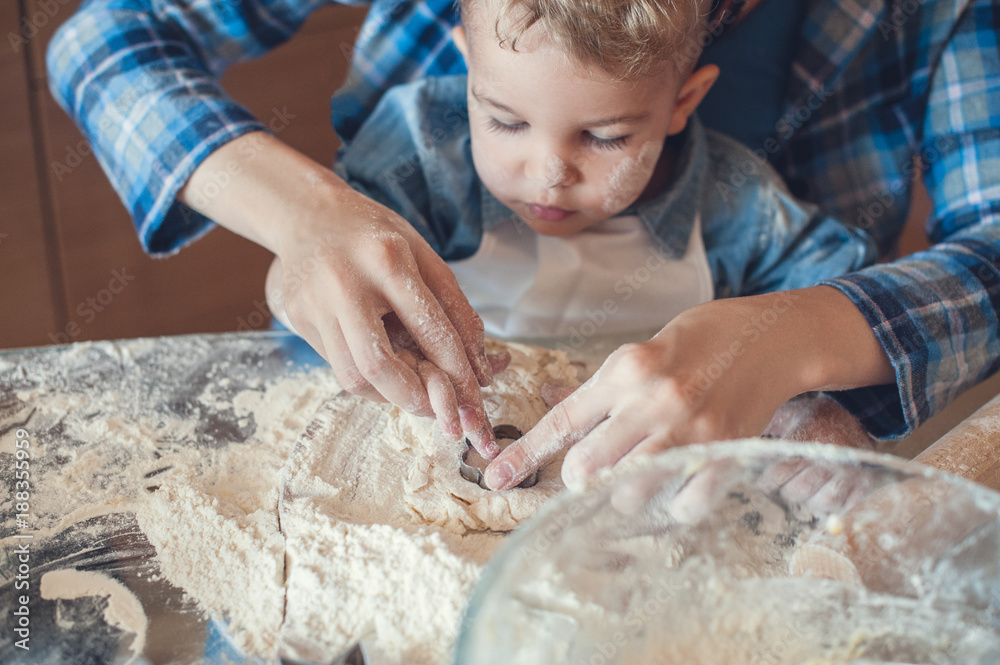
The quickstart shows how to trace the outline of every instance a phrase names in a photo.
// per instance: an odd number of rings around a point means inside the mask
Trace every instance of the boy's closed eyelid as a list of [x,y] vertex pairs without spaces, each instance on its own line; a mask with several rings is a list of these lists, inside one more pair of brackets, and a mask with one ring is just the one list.
[[630,136],[625,135],[609,138],[600,137],[586,131],[587,141],[593,146],[604,150],[620,149],[627,146]]
[[513,134],[521,131],[527,128],[527,123],[522,121],[511,123],[504,122],[494,117],[491,116],[487,118],[486,126],[488,130],[500,133]]

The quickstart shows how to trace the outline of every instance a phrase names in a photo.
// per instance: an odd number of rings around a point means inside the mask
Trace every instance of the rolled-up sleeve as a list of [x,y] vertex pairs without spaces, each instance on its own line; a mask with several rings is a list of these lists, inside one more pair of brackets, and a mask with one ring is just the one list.
[[131,214],[144,249],[152,254],[172,253],[212,227],[208,219],[175,201],[177,194],[201,161],[222,145],[248,132],[267,131],[267,127],[222,91],[217,78],[232,63],[259,55],[289,39],[312,11],[333,0],[243,0],[239,1],[181,0],[89,0],[57,31],[48,48],[47,59],[50,88],[57,101],[74,119],[90,143],[98,161]]
[[1000,367],[1000,328],[997,313],[1000,309],[1000,48],[998,44],[1000,6],[987,0],[979,0],[967,8],[942,54],[931,80],[922,144],[926,184],[934,202],[934,215],[927,228],[935,244],[928,251],[827,282],[845,293],[866,316],[895,370],[897,384],[833,393],[834,397],[858,417],[869,432],[881,438],[898,438],[906,435],[966,389],[982,381]]

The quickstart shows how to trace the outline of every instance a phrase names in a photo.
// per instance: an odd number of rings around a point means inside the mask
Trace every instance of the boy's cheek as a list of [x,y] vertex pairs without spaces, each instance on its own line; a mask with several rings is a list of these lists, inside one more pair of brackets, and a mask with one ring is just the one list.
[[601,190],[603,197],[603,211],[610,214],[616,213],[625,208],[637,199],[650,182],[663,145],[653,141],[646,141],[637,151],[624,156],[615,162],[601,180]]
[[516,180],[516,173],[513,160],[497,147],[491,146],[488,141],[486,146],[473,142],[473,158],[476,171],[480,179],[491,193],[497,198],[502,200],[509,195]]

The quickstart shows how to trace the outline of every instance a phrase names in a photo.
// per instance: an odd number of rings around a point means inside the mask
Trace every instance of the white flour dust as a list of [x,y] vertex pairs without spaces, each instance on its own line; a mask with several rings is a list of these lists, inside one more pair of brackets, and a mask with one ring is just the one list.
[[107,598],[107,604],[102,615],[106,624],[134,635],[129,648],[134,656],[124,664],[131,664],[142,653],[146,637],[147,619],[141,604],[136,596],[127,588],[116,580],[101,573],[71,569],[62,569],[45,573],[41,578],[40,587],[41,597],[48,600],[72,600],[87,597]]
[[[282,637],[297,638],[299,629],[331,650],[366,636],[378,663],[448,663],[469,592],[503,535],[532,513],[561,488],[558,459],[542,473],[533,489],[491,493],[461,478],[456,464],[464,443],[445,440],[435,422],[341,393],[329,367],[263,372],[274,355],[257,340],[239,340],[222,349],[197,340],[179,338],[76,345],[61,355],[59,364],[39,373],[21,371],[0,359],[0,373],[14,388],[13,398],[2,405],[7,422],[30,421],[37,474],[32,505],[36,538],[54,537],[72,526],[91,539],[117,534],[114,519],[96,525],[100,533],[78,527],[81,520],[110,513],[134,514],[140,530],[156,551],[153,580],[181,589],[186,600],[225,630],[234,645],[246,653],[273,659]],[[511,350],[513,362],[483,394],[492,424],[509,423],[526,432],[547,410],[539,390],[545,381],[577,386],[576,371],[563,353],[490,341],[488,351]],[[141,613],[123,614],[109,608],[104,622],[136,633],[130,648],[137,654],[142,648]],[[285,539],[278,522],[279,486],[287,460],[294,454],[287,479],[293,498],[285,504]],[[49,578],[49,593],[69,598],[65,578]],[[14,450],[14,431],[0,435],[0,453]],[[114,600],[123,594],[107,584],[100,593]],[[10,508],[11,492],[1,487],[0,505]],[[1,525],[10,533],[15,529],[10,518]]]
[[[363,636],[377,663],[448,663],[467,599],[484,565],[506,533],[562,489],[558,462],[543,469],[534,488],[492,493],[460,477],[457,464],[465,443],[446,440],[433,422],[350,396],[339,396],[326,405],[308,427],[288,464],[288,491],[281,515],[287,542],[287,614],[282,633],[287,640],[322,653],[340,653]],[[545,380],[574,384],[575,371],[560,353],[512,345],[512,363],[483,394],[492,424],[511,424],[526,432],[547,410],[539,390]]]
[[659,157],[662,144],[652,141],[648,141],[641,146],[637,156],[624,158],[613,168],[606,182],[604,194],[605,198],[602,208],[605,212],[614,213],[621,210],[638,197],[649,181],[653,170]]
[[556,154],[550,154],[546,159],[546,172],[543,186],[547,189],[553,188],[560,184],[565,179],[568,172],[568,167]]

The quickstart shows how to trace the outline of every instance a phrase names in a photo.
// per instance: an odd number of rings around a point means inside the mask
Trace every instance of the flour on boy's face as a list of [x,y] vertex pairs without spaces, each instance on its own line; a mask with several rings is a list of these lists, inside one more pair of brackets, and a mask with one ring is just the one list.
[[517,51],[500,45],[494,33],[496,15],[495,2],[483,2],[466,18],[466,28],[455,35],[466,56],[469,72],[469,113],[474,164],[485,187],[538,233],[556,236],[571,235],[621,212],[640,197],[658,163],[665,138],[685,126],[672,121],[680,77],[671,66],[655,76],[634,81],[622,81],[605,72],[572,59],[535,25],[517,43]]

